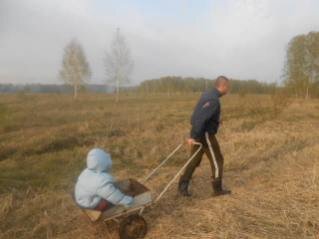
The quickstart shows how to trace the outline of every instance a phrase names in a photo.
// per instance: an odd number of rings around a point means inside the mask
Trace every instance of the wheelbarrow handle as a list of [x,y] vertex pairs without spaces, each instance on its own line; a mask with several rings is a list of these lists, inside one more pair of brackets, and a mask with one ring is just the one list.
[[183,166],[176,174],[173,178],[166,186],[163,190],[157,197],[154,202],[158,202],[160,199],[173,183],[183,171],[185,169],[201,150],[203,146],[202,145],[201,143],[197,142],[192,144],[199,145],[199,146],[195,153],[191,156]]
[[180,149],[183,145],[183,143],[179,144],[163,161],[154,169],[144,178],[143,183],[147,182],[164,164]]

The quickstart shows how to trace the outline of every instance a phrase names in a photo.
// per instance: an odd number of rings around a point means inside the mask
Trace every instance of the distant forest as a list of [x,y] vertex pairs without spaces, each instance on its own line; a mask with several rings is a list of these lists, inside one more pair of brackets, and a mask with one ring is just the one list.
[[[214,80],[210,79],[200,78],[191,78],[189,77],[185,78],[174,76],[169,76],[156,79],[143,81],[135,90],[146,93],[155,93],[157,92],[168,93],[168,94],[176,92],[200,92],[213,87],[214,85]],[[239,80],[231,79],[231,93],[247,93],[264,94],[271,93],[276,88],[276,84],[272,83],[263,83],[256,80]]]
[[[24,84],[0,84],[0,93],[72,93],[74,88],[70,85],[47,84],[28,84],[22,85]],[[81,86],[80,91],[84,91],[100,93],[108,93],[112,92],[112,88],[107,87],[104,85],[92,84],[89,84]]]
[[[128,92],[149,93],[165,93],[169,94],[179,92],[200,92],[213,87],[213,79],[197,78],[186,77],[186,78],[175,76],[162,77],[162,78],[143,81],[140,85],[132,87],[122,87],[122,91]],[[73,89],[68,85],[61,85],[49,84],[51,85],[37,84],[18,85],[10,84],[0,84],[0,93],[15,93],[19,92],[30,93],[71,93]],[[273,83],[264,83],[254,80],[236,80],[232,79],[232,93],[245,93],[264,94],[271,93],[277,86]],[[79,90],[82,91],[100,93],[110,93],[114,91],[114,88],[103,85],[86,84]]]

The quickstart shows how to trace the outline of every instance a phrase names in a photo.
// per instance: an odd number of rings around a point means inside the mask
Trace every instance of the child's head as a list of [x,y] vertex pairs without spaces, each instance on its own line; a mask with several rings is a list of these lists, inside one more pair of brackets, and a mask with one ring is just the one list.
[[107,172],[111,170],[112,166],[112,162],[110,154],[109,154],[103,150],[98,148],[93,148],[95,149],[90,150],[87,156],[87,168],[94,171],[99,172],[103,172],[103,171]]

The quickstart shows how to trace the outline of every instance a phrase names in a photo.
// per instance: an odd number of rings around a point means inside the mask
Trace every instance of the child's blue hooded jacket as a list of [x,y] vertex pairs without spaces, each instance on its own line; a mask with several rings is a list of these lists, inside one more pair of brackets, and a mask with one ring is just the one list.
[[90,151],[87,156],[87,168],[83,170],[79,177],[75,186],[75,199],[79,206],[86,208],[95,208],[98,204],[102,198],[110,202],[115,205],[120,204],[127,206],[133,202],[133,198],[124,194],[118,189],[114,185],[114,180],[110,173],[112,162],[111,158],[109,154],[100,149],[97,148]]

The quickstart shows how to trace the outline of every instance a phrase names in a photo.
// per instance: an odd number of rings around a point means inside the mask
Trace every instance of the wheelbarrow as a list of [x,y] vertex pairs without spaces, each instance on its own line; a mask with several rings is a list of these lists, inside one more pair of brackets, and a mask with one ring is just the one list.
[[183,146],[183,144],[178,145],[165,159],[142,180],[142,183],[134,179],[127,179],[122,181],[118,181],[116,185],[122,192],[135,198],[134,201],[130,207],[126,207],[119,205],[113,207],[103,212],[89,209],[82,209],[85,215],[87,215],[91,222],[104,221],[102,222],[114,221],[119,224],[119,235],[121,239],[131,239],[144,238],[147,232],[147,223],[142,215],[145,208],[155,204],[159,201],[182,172],[197,154],[198,154],[202,147],[201,143],[197,143],[199,146],[196,152],[192,155],[190,157],[182,167],[168,183],[162,191],[153,199],[151,192],[144,184]]

